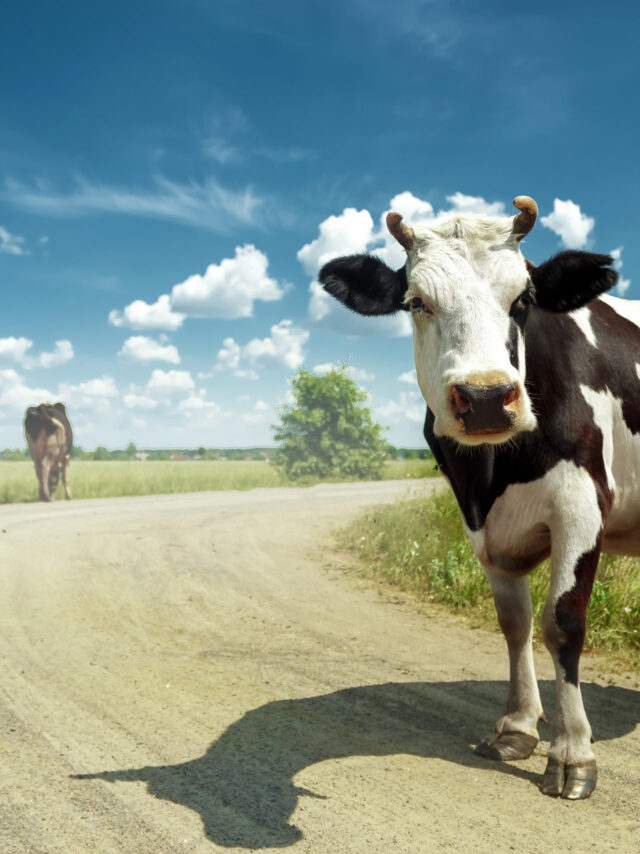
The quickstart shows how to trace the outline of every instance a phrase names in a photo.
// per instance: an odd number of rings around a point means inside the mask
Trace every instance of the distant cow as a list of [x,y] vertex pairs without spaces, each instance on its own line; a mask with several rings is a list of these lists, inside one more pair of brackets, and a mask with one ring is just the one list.
[[25,417],[25,430],[29,451],[34,462],[39,484],[39,500],[51,501],[61,474],[66,498],[71,498],[67,480],[67,472],[73,440],[72,429],[63,404],[59,402],[54,404],[44,403],[27,409]]
[[519,243],[536,221],[537,205],[524,195],[513,201],[520,212],[514,217],[444,216],[412,228],[396,213],[387,214],[388,229],[408,253],[405,266],[395,272],[374,256],[353,255],[328,262],[318,276],[327,291],[356,313],[376,316],[403,310],[411,312],[418,385],[428,406],[424,434],[458,501],[469,538],[487,574],[509,651],[510,685],[506,713],[475,752],[499,760],[527,758],[538,744],[537,724],[543,712],[533,667],[531,602],[526,574],[545,558],[551,556],[550,592],[542,616],[543,637],[555,663],[557,691],[548,761],[541,788],[545,794],[572,799],[588,798],[596,784],[596,763],[579,685],[579,661],[584,641],[586,611],[601,551],[640,555],[640,304],[602,294],[617,282],[611,256],[575,251],[563,252],[536,267],[522,256]]

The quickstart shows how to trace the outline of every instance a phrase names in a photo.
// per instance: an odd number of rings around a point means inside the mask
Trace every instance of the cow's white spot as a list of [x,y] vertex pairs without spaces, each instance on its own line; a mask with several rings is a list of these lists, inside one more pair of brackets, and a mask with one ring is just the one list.
[[588,307],[583,307],[567,314],[578,326],[592,346],[596,347],[597,343],[591,323],[591,313]]

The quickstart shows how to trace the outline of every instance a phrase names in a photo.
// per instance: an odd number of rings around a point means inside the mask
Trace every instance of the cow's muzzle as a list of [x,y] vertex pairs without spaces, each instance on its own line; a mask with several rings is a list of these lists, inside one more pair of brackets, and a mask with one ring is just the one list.
[[519,394],[517,387],[510,382],[491,385],[456,384],[452,388],[450,402],[454,417],[463,424],[465,433],[470,435],[499,433],[512,429],[514,425]]

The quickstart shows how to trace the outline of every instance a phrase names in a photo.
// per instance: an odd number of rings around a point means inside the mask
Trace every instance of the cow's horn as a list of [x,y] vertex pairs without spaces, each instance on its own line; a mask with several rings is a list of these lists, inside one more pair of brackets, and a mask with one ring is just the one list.
[[519,237],[523,237],[530,232],[534,225],[537,217],[538,207],[535,201],[528,196],[520,195],[513,200],[513,206],[521,212],[513,218],[513,233]]
[[402,215],[395,212],[388,212],[386,218],[387,228],[392,236],[407,250],[411,249],[413,245],[415,236],[413,230],[408,226],[402,222]]

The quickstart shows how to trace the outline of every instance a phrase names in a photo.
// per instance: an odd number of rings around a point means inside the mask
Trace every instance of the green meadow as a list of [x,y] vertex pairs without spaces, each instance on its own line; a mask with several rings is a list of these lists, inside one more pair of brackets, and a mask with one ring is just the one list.
[[[458,507],[450,490],[442,491],[428,498],[404,500],[367,511],[340,535],[340,545],[352,553],[355,565],[362,574],[379,578],[423,600],[441,603],[454,611],[470,616],[479,624],[496,628],[497,623],[489,584],[463,530]],[[627,665],[640,667],[640,559],[605,555],[601,559],[589,606],[585,648],[614,655]],[[548,562],[544,562],[529,575],[538,636],[540,615],[547,595],[549,574]]]
[[[302,484],[289,482],[269,461],[237,461],[215,460],[180,461],[114,461],[72,460],[69,469],[69,485],[74,499],[225,490],[244,490],[260,487],[297,486]],[[0,466],[0,503],[29,502],[38,500],[38,486],[33,465],[30,461],[1,461]],[[427,477],[435,474],[433,463],[428,460],[389,460],[384,464],[383,479],[407,479]],[[65,500],[61,483],[55,493],[56,500]],[[305,485],[311,485],[314,481],[305,481]]]

